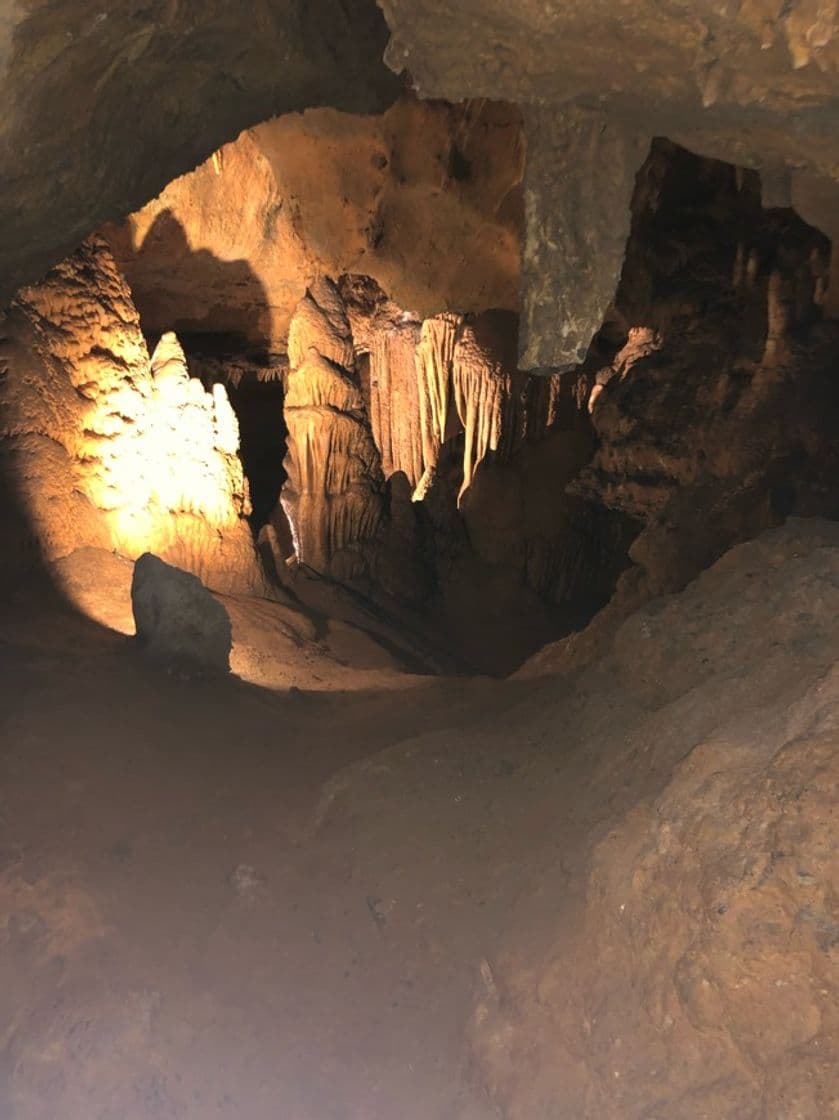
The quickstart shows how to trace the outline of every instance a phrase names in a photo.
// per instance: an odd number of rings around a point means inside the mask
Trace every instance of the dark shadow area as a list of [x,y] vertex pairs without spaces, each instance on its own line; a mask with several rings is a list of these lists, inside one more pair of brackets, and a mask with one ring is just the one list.
[[283,463],[286,452],[287,430],[284,417],[284,374],[287,367],[287,359],[248,346],[244,336],[209,332],[183,333],[180,337],[192,375],[200,378],[207,390],[217,383],[223,386],[238,420],[240,439],[240,455],[249,487],[252,509],[249,520],[255,538],[275,510],[286,475]]
[[172,329],[179,334],[204,334],[241,336],[249,349],[259,349],[271,335],[271,312],[263,285],[245,259],[221,260],[208,250],[192,248],[185,230],[176,216],[169,209],[159,212],[138,249],[133,248],[130,224],[107,227],[107,237],[119,265],[129,283],[145,331],[152,336]]

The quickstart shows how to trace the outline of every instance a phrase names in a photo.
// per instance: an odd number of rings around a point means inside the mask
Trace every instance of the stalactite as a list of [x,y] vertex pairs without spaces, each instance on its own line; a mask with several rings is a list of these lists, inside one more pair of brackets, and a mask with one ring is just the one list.
[[418,383],[419,411],[422,442],[423,473],[414,491],[413,500],[422,500],[431,484],[438,461],[440,449],[447,436],[451,387],[451,371],[457,332],[463,317],[447,313],[425,321],[422,326],[420,342],[416,352],[416,374]]
[[386,478],[399,471],[407,477],[414,501],[423,501],[433,483],[442,445],[464,432],[462,499],[488,450],[509,458],[523,443],[540,439],[557,421],[562,382],[560,375],[537,378],[518,373],[515,368],[515,320],[490,314],[470,320],[448,312],[420,323],[394,305],[378,289],[373,296],[354,277],[354,285],[348,288],[355,340],[369,356],[369,373],[364,381],[372,431]]
[[382,457],[382,465],[386,478],[401,470],[408,479],[413,490],[423,474],[423,442],[420,409],[419,383],[416,371],[416,352],[420,337],[420,324],[411,321],[390,325],[373,333],[370,344],[370,417],[374,437]]
[[452,366],[452,382],[455,407],[464,431],[463,480],[458,496],[458,506],[472,482],[475,472],[488,451],[496,451],[500,446],[505,414],[510,415],[512,377],[478,340],[471,326],[465,325],[454,347]]

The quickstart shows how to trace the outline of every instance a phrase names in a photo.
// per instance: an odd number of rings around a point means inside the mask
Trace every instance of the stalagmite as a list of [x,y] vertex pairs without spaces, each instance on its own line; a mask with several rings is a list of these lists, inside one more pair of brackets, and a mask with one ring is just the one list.
[[342,580],[365,573],[364,544],[377,533],[383,512],[383,481],[380,457],[372,437],[357,376],[350,328],[338,291],[329,279],[319,279],[310,287],[293,318],[289,336],[290,373],[287,378],[284,412],[288,430],[287,477],[280,501],[291,525],[300,561],[319,572]]
[[[31,378],[21,377],[6,402],[3,433],[19,453],[21,491],[40,547],[49,562],[83,547],[101,547],[133,559],[147,549],[192,572],[217,590],[246,590],[263,586],[247,524],[249,498],[240,462],[238,424],[221,385],[208,394],[199,380],[190,377],[182,349],[174,334],[164,334],[150,360],[130,293],[105,243],[94,237],[49,273],[41,283],[20,293],[4,320],[5,345],[15,348],[15,365],[31,370]],[[42,480],[39,486],[28,486],[29,478]],[[67,501],[49,500],[60,493]]]

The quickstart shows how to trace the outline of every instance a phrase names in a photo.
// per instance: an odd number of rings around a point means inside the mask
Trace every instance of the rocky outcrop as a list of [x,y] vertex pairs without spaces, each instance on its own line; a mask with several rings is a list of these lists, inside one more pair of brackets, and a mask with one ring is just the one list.
[[[168,0],[154,0],[144,5],[104,5],[85,0],[40,1],[6,6],[0,17],[0,95],[5,108],[0,135],[0,306],[22,285],[36,280],[105,220],[127,214],[246,127],[276,114],[325,104],[360,113],[385,109],[400,87],[380,62],[387,31],[374,0],[314,0],[303,5],[285,0],[256,0],[244,10],[237,0],[207,0],[197,9]],[[55,128],[56,113],[62,113],[62,127]]]
[[613,299],[622,268],[630,224],[635,177],[649,150],[649,132],[628,127],[597,114],[570,107],[560,112],[544,105],[529,107],[525,115],[528,141],[525,186],[525,229],[522,284],[525,297],[522,309],[520,365],[527,370],[569,369],[582,363]]
[[351,579],[366,572],[365,547],[378,532],[383,510],[381,462],[372,436],[355,370],[355,357],[349,323],[337,288],[326,278],[312,284],[293,318],[289,334],[289,370],[283,411],[288,432],[286,466],[287,481],[282,489],[281,504],[291,528],[297,560],[316,571],[340,579]]
[[838,336],[833,324],[820,322],[829,250],[825,240],[787,209],[763,211],[756,179],[723,164],[701,160],[671,145],[658,143],[639,177],[626,265],[602,344],[608,348],[608,333],[619,340],[608,359],[591,360],[579,383],[600,445],[572,491],[632,517],[645,526],[630,554],[642,566],[652,591],[677,590],[733,544],[797,512],[833,516],[839,511],[830,481],[836,468],[833,434],[839,414],[839,399],[831,374]]
[[250,129],[194,171],[173,182],[123,224],[108,226],[106,232],[148,331],[233,332],[261,350],[284,351],[290,320],[309,283],[318,275],[362,274],[373,278],[400,305],[422,319],[445,311],[476,312],[491,308],[517,309],[523,151],[520,115],[514,107],[483,101],[454,106],[405,96],[383,115],[359,116],[324,109],[275,119]]
[[[837,1092],[836,896],[839,870],[833,833],[839,763],[835,730],[839,713],[838,638],[839,537],[835,523],[794,521],[730,552],[681,595],[660,600],[633,615],[620,629],[606,659],[577,679],[572,735],[553,780],[591,803],[552,833],[553,849],[527,892],[516,891],[515,914],[491,958],[474,965],[480,996],[473,1024],[475,1071],[499,1116],[512,1120],[555,1115],[595,1120],[718,1117],[758,1120],[767,1115],[793,1115],[812,1120],[829,1115]],[[556,819],[556,790],[545,790],[543,823]],[[535,762],[526,789],[552,779]]]
[[131,587],[131,601],[136,630],[136,639],[146,656],[166,667],[168,671],[181,674],[198,675],[228,672],[232,645],[232,632],[230,620],[224,607],[201,583],[195,576],[165,563],[151,553],[143,553],[134,565]]
[[210,394],[187,371],[182,351],[174,335],[164,335],[150,360],[129,291],[104,242],[90,238],[78,252],[55,268],[40,285],[21,291],[1,324],[4,366],[0,450],[29,522],[28,528],[19,525],[19,549],[33,536],[45,559],[52,562],[80,547],[105,547],[132,558],[151,548],[169,560],[196,573],[217,589],[256,589],[262,585],[246,520],[249,499],[238,455],[238,426],[221,385]]

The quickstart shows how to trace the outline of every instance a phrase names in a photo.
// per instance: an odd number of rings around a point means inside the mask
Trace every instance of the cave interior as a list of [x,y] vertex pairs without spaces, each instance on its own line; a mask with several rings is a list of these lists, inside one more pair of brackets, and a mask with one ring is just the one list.
[[230,0],[189,16],[175,0],[96,13],[82,0],[57,0],[0,17],[0,78],[11,108],[0,132],[0,489],[3,683],[0,800],[0,1120],[339,1120],[829,1120],[839,1100],[839,847],[839,621],[839,155],[830,126],[839,108],[839,18],[817,5],[628,5],[615,38],[585,53],[592,27],[583,7],[355,0],[259,0],[248,17]]

